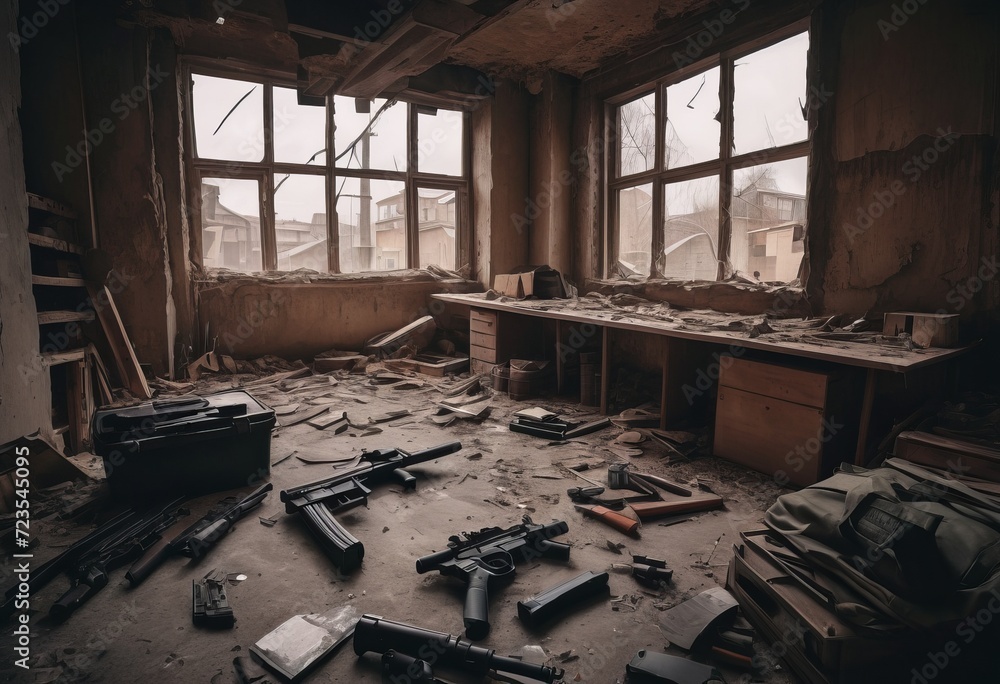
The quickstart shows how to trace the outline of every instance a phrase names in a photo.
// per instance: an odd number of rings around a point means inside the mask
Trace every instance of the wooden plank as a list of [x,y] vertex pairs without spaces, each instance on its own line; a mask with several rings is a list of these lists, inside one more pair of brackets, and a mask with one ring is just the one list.
[[[433,294],[431,298],[457,304],[490,309],[501,312],[554,320],[571,321],[716,344],[731,345],[866,368],[900,372],[941,362],[969,352],[975,345],[949,349],[933,348],[909,351],[901,349],[883,350],[871,345],[859,344],[848,347],[818,342],[769,340],[764,337],[748,338],[739,333],[723,331],[699,331],[681,328],[679,323],[630,318],[617,311],[583,312],[553,308],[544,310],[536,309],[524,303],[489,301],[480,294]],[[619,320],[611,320],[614,315]]]
[[76,245],[69,242],[28,232],[28,243],[34,245],[72,254],[83,255],[83,249]]
[[823,471],[822,443],[823,429],[823,412],[819,409],[726,387],[720,386],[718,395],[714,443],[714,454],[718,457],[741,464],[782,481],[806,486],[817,481]]
[[85,311],[81,312],[73,311],[40,311],[37,315],[38,325],[44,325],[80,321],[93,321],[95,317],[94,311]]
[[47,352],[41,354],[43,367],[49,367],[82,360],[86,357],[86,348],[80,348],[61,352]]
[[77,216],[75,212],[64,205],[49,198],[43,197],[34,193],[26,193],[29,208],[37,209],[59,215],[72,220],[76,220]]
[[46,276],[38,275],[32,275],[32,285],[40,285],[62,287],[84,287],[86,283],[83,278]]
[[825,407],[829,378],[828,374],[793,368],[777,364],[760,362],[730,357],[728,364],[720,364],[719,384],[733,388],[821,409]]
[[88,285],[88,289],[116,362],[120,375],[129,391],[141,399],[151,399],[151,393],[145,379],[125,328],[110,291],[104,285],[98,286]]
[[606,326],[602,328],[602,342],[601,359],[600,410],[602,415],[608,414],[608,395],[610,364],[610,328]]
[[855,455],[855,465],[864,466],[865,455],[874,402],[876,383],[876,370],[869,368],[866,378],[861,410],[857,445]]
[[89,429],[90,407],[92,403],[92,392],[88,390],[90,383],[89,365],[82,359],[72,362],[68,367],[66,377],[66,389],[70,448],[75,453],[85,450],[90,439]]

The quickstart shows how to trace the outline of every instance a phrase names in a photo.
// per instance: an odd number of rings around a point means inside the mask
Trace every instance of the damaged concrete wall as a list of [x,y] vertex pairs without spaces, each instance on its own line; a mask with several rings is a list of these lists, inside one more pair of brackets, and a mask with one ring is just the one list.
[[530,227],[530,264],[547,264],[564,273],[570,273],[572,268],[571,197],[576,166],[581,163],[583,156],[571,154],[574,80],[550,70],[542,80],[541,90],[532,100],[530,112],[531,122],[530,153],[530,193],[522,210],[524,219]]
[[512,268],[528,262],[529,224],[523,217],[525,203],[529,197],[529,171],[528,95],[517,86],[507,82],[498,83],[494,96],[473,112],[472,133],[473,234],[475,278],[486,287],[491,287],[494,274],[508,272]]
[[170,89],[173,65],[151,59],[151,34],[144,29],[119,26],[107,11],[92,7],[85,15],[81,8],[79,36],[89,128],[103,132],[92,153],[92,169],[99,247],[110,256],[113,266],[128,284],[115,300],[140,362],[152,363],[154,373],[165,374],[171,366],[173,332],[176,324],[171,297],[172,280],[166,243],[167,227],[165,206],[179,201],[176,196],[166,197],[153,143],[154,114],[150,104],[150,94],[161,88]]
[[349,280],[306,283],[287,283],[265,282],[251,278],[238,278],[225,282],[198,282],[198,305],[200,329],[208,331],[209,340],[217,339],[216,351],[240,358],[253,358],[268,354],[294,359],[308,357],[327,349],[361,350],[365,341],[379,333],[397,329],[425,315],[436,315],[443,307],[435,306],[429,295],[441,292],[468,292],[480,289],[476,283],[461,281],[438,282],[427,275],[410,282],[385,279],[380,282],[353,282]]
[[819,110],[810,180],[809,232],[810,295],[827,313],[917,309],[961,314],[966,323],[978,329],[995,317],[1000,291],[996,259],[998,243],[998,189],[996,100],[998,85],[997,37],[999,12],[995,3],[914,3],[905,6],[884,0],[866,3],[825,5],[819,18],[829,48],[818,56],[832,95]]
[[[25,189],[21,131],[18,115],[20,103],[20,75],[18,54],[15,49],[0,49],[0,180],[0,247],[0,403],[0,444],[40,429],[51,430],[49,374],[38,364],[39,334],[36,309],[31,287],[31,273],[27,235],[28,210]],[[15,3],[5,3],[0,9],[0,35],[17,35]]]

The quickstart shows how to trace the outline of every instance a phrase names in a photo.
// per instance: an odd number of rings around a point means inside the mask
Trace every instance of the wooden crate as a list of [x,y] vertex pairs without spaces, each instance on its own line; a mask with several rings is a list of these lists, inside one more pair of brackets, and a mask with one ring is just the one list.
[[[804,681],[810,684],[859,684],[863,683],[908,684],[912,665],[921,663],[920,656],[934,640],[906,630],[882,636],[863,631],[847,622],[785,570],[772,554],[785,557],[790,551],[775,543],[767,529],[742,533],[730,563],[726,586],[738,601],[744,614],[772,646],[759,652],[771,656],[768,660],[779,657]],[[815,575],[812,579],[824,592],[830,589],[826,579]]]
[[732,359],[720,371],[715,428],[714,451],[716,456],[739,463],[774,477],[779,484],[810,485],[829,475],[838,463],[851,457],[851,446],[856,438],[859,399],[855,386],[848,378],[831,372],[787,366],[745,359]]

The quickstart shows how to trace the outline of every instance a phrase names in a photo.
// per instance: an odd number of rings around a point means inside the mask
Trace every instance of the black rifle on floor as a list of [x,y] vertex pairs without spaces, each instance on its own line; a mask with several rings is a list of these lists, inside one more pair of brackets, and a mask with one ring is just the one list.
[[397,449],[387,449],[364,452],[359,466],[320,481],[281,491],[280,498],[288,513],[300,513],[307,527],[315,536],[326,553],[345,574],[359,567],[364,556],[364,545],[338,523],[333,515],[361,504],[366,504],[371,488],[384,481],[395,479],[406,489],[415,489],[416,478],[404,470],[405,467],[425,462],[459,451],[462,447],[460,442],[451,442],[413,453]]
[[[530,663],[517,659],[496,655],[494,650],[476,646],[453,635],[428,630],[366,614],[358,622],[354,631],[354,650],[359,657],[369,652],[383,654],[392,652],[389,658],[383,659],[383,667],[390,672],[401,666],[407,667],[415,682],[434,681],[430,670],[431,664],[457,668],[474,675],[482,676],[492,672],[514,675],[549,684],[562,678],[565,672],[558,668]],[[393,660],[400,661],[394,665]],[[400,659],[399,654],[406,656]]]
[[170,536],[170,529],[134,563],[125,576],[131,587],[135,587],[148,577],[167,558],[176,553],[195,559],[199,559],[210,551],[214,544],[225,536],[239,519],[262,502],[273,488],[273,484],[267,483],[235,503],[217,506],[208,514],[174,536]]
[[108,572],[133,560],[159,539],[162,532],[176,521],[179,514],[177,509],[183,501],[182,497],[149,514],[134,517],[114,533],[89,547],[69,564],[68,571],[72,579],[72,587],[50,607],[49,616],[55,621],[61,622],[66,619],[79,607],[106,586],[108,582]]
[[568,544],[551,541],[551,538],[568,532],[568,524],[562,520],[545,525],[534,524],[529,516],[524,516],[522,524],[506,529],[491,527],[472,533],[463,533],[464,540],[456,535],[449,538],[448,549],[422,557],[415,562],[418,574],[437,570],[443,575],[456,577],[465,581],[467,586],[463,619],[467,637],[473,640],[483,639],[489,632],[488,590],[492,585],[511,580],[515,572],[514,558],[525,561],[543,557],[564,560],[569,559],[570,549]]

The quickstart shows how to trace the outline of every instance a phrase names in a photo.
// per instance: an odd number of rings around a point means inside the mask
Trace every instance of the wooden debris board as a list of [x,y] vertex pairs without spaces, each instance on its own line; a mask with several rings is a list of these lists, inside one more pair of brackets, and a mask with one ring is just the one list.
[[106,286],[89,285],[88,290],[96,312],[113,353],[120,374],[126,387],[140,399],[151,399],[151,393],[133,349],[128,335],[110,292]]

